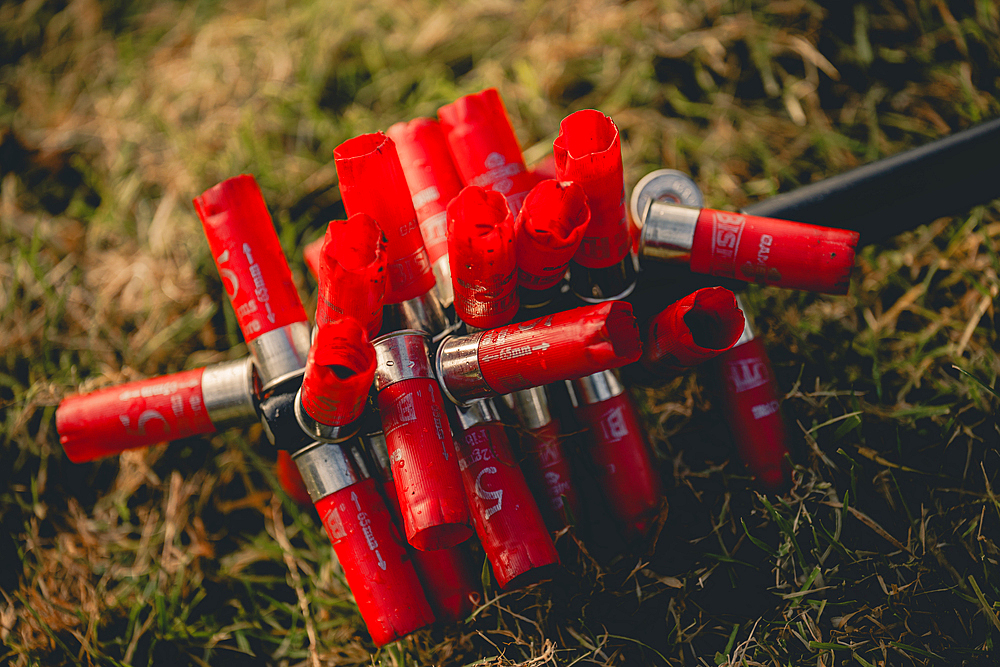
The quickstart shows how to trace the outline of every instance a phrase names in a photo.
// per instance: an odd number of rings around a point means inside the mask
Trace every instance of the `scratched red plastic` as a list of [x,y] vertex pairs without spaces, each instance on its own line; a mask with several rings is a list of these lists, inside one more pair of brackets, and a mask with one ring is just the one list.
[[384,236],[373,218],[364,213],[358,213],[345,220],[333,221],[329,223],[319,255],[319,296],[317,304],[316,325],[321,326],[332,320],[348,316],[353,317],[361,323],[371,338],[376,336],[381,328],[386,286],[387,260]]
[[501,423],[476,424],[458,437],[460,458],[459,465],[477,534],[501,588],[513,587],[525,584],[539,574],[536,570],[558,564],[559,558],[540,511],[512,454]]
[[451,547],[468,539],[473,534],[450,428],[437,381],[430,378],[413,378],[394,383],[378,392],[378,403],[407,539],[418,550],[431,550]]
[[517,270],[514,240],[514,219],[502,195],[476,186],[470,186],[463,189],[448,205],[448,243],[456,313],[467,324],[482,329],[500,326],[512,320],[519,306],[517,288]]
[[204,369],[200,368],[103,389],[89,394],[70,396],[61,402],[56,412],[56,425],[62,445],[70,461],[78,463],[118,454],[126,450],[143,447],[166,441],[215,432],[204,403],[201,382]]
[[713,358],[734,346],[744,330],[745,320],[732,292],[720,286],[700,289],[669,306],[654,317],[650,324],[640,363],[649,371],[661,377],[676,374]]
[[484,332],[478,348],[478,359],[483,378],[490,388],[501,394],[567,379],[573,379],[630,363],[638,359],[642,351],[638,331],[630,304],[618,300],[570,310]]
[[275,470],[277,478],[282,487],[292,500],[301,505],[313,505],[300,473],[289,452],[282,450],[278,450]]
[[576,413],[579,420],[589,431],[590,446],[588,450],[589,457],[597,469],[598,482],[613,514],[623,527],[627,538],[644,535],[659,511],[662,494],[662,484],[652,462],[642,427],[628,393],[625,392],[605,401],[578,407]]
[[528,289],[539,290],[549,288],[561,280],[571,259],[577,251],[590,222],[590,210],[584,190],[578,183],[543,180],[530,191],[514,223],[519,285]]
[[759,339],[752,339],[725,352],[714,362],[721,376],[722,394],[722,407],[741,458],[749,470],[766,489],[777,492],[786,486],[790,478],[790,469],[785,457],[788,452],[788,434],[780,409],[780,395],[766,350]]
[[503,194],[512,212],[516,215],[524,199],[537,180],[527,171],[522,152],[498,91],[491,87],[475,94],[465,96],[438,109],[438,116],[457,170],[465,185],[474,185]]
[[301,390],[302,408],[317,422],[331,426],[344,426],[358,419],[364,410],[368,393],[372,385],[376,367],[376,355],[364,329],[355,318],[343,318],[319,326],[308,354]]
[[843,295],[847,291],[859,235],[855,232],[781,220],[702,208],[695,231],[690,266],[694,272],[795,289]]
[[617,264],[628,253],[631,241],[626,211],[620,137],[615,123],[599,111],[590,109],[579,111],[564,118],[560,126],[560,132],[554,143],[554,156],[559,180],[578,182],[586,193],[591,215],[586,233],[573,259],[576,263],[589,268],[603,268]]
[[403,542],[379,492],[376,480],[369,478],[334,493],[318,501],[315,506],[330,539],[363,619],[375,643],[381,647],[435,621],[434,616]]
[[385,235],[389,271],[385,300],[389,304],[399,303],[422,295],[434,286],[435,281],[428,255],[424,245],[408,188],[394,143],[385,135],[380,132],[355,137],[339,145],[333,152],[343,202],[348,216],[366,212],[374,219]]
[[396,123],[388,129],[387,134],[395,143],[420,227],[425,246],[432,264],[448,252],[446,209],[449,202],[459,193],[463,185],[452,160],[444,134],[438,122],[430,118],[418,118],[405,123]]
[[[416,571],[435,616],[438,620],[447,623],[456,623],[467,617],[482,599],[478,578],[473,570],[466,550],[462,544],[451,548],[429,551],[409,550]],[[401,523],[399,504],[394,482],[390,477],[383,485],[395,522]]]
[[244,338],[248,342],[265,333],[296,322],[305,322],[307,318],[274,227],[258,185],[251,175],[242,175],[227,180],[207,190],[194,200],[194,206],[202,222],[209,245]]
[[554,419],[540,428],[522,431],[521,440],[521,450],[525,458],[522,464],[525,474],[539,501],[539,506],[548,526],[555,530],[567,526],[567,519],[571,517],[578,519],[582,516],[580,499],[572,478],[572,466],[564,450],[560,422]]

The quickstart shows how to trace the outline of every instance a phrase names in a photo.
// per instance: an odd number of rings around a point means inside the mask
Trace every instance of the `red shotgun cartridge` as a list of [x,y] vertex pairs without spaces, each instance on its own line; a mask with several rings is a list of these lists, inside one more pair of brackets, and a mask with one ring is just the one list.
[[534,491],[544,518],[550,529],[557,530],[567,525],[570,519],[578,520],[582,515],[582,506],[572,478],[572,465],[564,449],[560,422],[551,415],[546,387],[534,387],[509,394],[505,397],[516,415],[521,427],[521,452],[524,457],[522,464],[526,477]]
[[[456,623],[467,617],[482,600],[478,576],[473,570],[468,552],[464,544],[449,548],[431,551],[411,550],[411,556],[419,578],[436,617],[440,621],[447,623]],[[387,445],[383,431],[364,433],[361,438],[381,468],[387,500],[397,522],[402,525],[397,493],[388,456]]]
[[457,170],[465,185],[473,185],[498,192],[504,196],[513,214],[517,214],[525,197],[535,182],[535,178],[527,171],[522,152],[498,91],[494,87],[475,94],[465,96],[438,109],[438,116]]
[[307,268],[314,278],[318,281],[319,277],[319,270],[322,247],[325,241],[325,235],[306,245],[303,249],[303,255]]
[[716,358],[713,364],[719,376],[722,398],[722,408],[741,458],[749,470],[768,491],[777,492],[787,487],[790,481],[790,467],[786,456],[789,452],[787,430],[780,408],[781,395],[765,348],[760,340],[755,337],[748,318],[744,330],[736,345]]
[[296,417],[302,429],[314,439],[329,442],[339,442],[356,433],[358,429],[348,427],[361,418],[374,377],[376,365],[375,352],[361,324],[353,318],[348,317],[319,326],[308,356],[303,379],[295,405]]
[[246,426],[257,422],[254,369],[250,357],[206,367],[106,388],[87,394],[70,396],[62,400],[56,412],[56,425],[62,445],[70,461],[81,463],[166,441],[211,433],[233,426]]
[[478,329],[496,327],[508,323],[514,316],[519,306],[516,273],[517,268],[514,241],[514,219],[502,195],[476,186],[467,186],[448,204],[448,243],[456,313],[465,323]]
[[435,621],[434,617],[401,536],[379,491],[377,479],[363,477],[355,467],[342,446],[328,443],[315,443],[294,453],[293,457],[331,542],[364,621],[375,643],[381,647]]
[[559,564],[559,558],[543,518],[512,453],[502,424],[494,406],[487,399],[477,401],[466,407],[457,407],[458,418],[462,431],[458,438],[459,465],[476,531],[501,588],[514,588],[532,583],[550,572],[553,566]]
[[280,449],[277,452],[277,458],[275,470],[276,476],[281,486],[291,499],[300,505],[313,505],[300,473],[288,451]]
[[626,538],[631,539],[645,534],[658,514],[662,503],[662,482],[652,462],[644,431],[630,396],[612,371],[605,371],[568,383],[578,421],[588,429],[591,446],[588,451],[590,460],[598,470],[598,482],[615,518],[621,523]]
[[362,212],[371,216],[385,235],[388,261],[388,280],[384,302],[393,306],[403,326],[418,328],[432,334],[446,329],[448,325],[440,302],[432,290],[436,282],[420,231],[416,214],[395,145],[391,139],[380,132],[355,137],[339,145],[333,152],[344,206],[349,216]]
[[358,213],[346,220],[330,221],[318,258],[319,296],[316,315],[316,326],[322,326],[329,321],[346,316],[352,317],[363,325],[370,338],[376,337],[381,329],[387,262],[385,238],[373,218],[364,213]]
[[570,273],[570,286],[579,297],[590,302],[626,296],[634,287],[636,274],[634,261],[630,254],[631,238],[625,206],[624,183],[620,135],[613,121],[598,110],[586,109],[569,115],[560,123],[560,132],[554,143],[554,157],[559,180],[579,183],[585,191],[590,209],[590,220],[584,237],[574,257]]
[[309,346],[309,324],[260,189],[252,176],[242,175],[227,180],[207,190],[193,202],[202,223],[209,245],[245,340],[256,365],[264,394],[303,367]]
[[384,335],[373,342],[377,358],[375,385],[378,392],[377,400],[408,542],[420,551],[448,548],[468,539],[473,533],[450,428],[437,382],[431,369],[426,340],[420,332],[409,330]]
[[688,262],[693,272],[787,288],[843,295],[847,291],[859,236],[857,232],[702,208],[689,208],[650,198],[644,208],[639,254],[644,258],[673,262]]
[[430,118],[418,118],[405,123],[398,123],[391,126],[386,133],[395,143],[423,238],[434,273],[439,300],[445,308],[453,304],[452,281],[449,266],[446,209],[448,204],[462,189],[463,184],[452,161],[444,134],[438,122]]
[[671,377],[717,356],[735,345],[744,329],[744,317],[733,292],[721,287],[701,288],[672,304],[655,316],[649,326],[639,364],[653,379]]
[[659,169],[651,172],[639,180],[634,187],[631,194],[628,212],[632,226],[630,233],[633,239],[633,250],[638,254],[638,244],[642,229],[643,213],[651,200],[671,203],[689,207],[704,208],[704,196],[694,180],[683,172],[672,169]]
[[641,353],[638,331],[630,304],[614,301],[569,310],[524,322],[465,336],[446,338],[438,348],[436,365],[442,388],[452,401],[460,404],[474,399],[504,394],[561,380],[576,378],[602,370],[618,367],[637,360]]
[[565,274],[569,263],[582,241],[590,220],[590,211],[583,188],[578,183],[543,180],[530,191],[515,221],[515,237],[518,271],[518,284],[523,288],[522,297],[528,297],[533,304],[548,300],[540,295],[559,284]]

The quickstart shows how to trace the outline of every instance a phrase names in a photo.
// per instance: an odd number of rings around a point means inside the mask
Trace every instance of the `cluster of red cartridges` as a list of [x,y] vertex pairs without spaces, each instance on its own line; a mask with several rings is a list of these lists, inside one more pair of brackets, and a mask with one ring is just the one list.
[[[422,118],[354,138],[335,148],[334,158],[347,219],[330,222],[324,236],[304,252],[319,285],[315,324],[311,328],[259,188],[251,175],[228,179],[194,199],[214,258],[251,355],[248,359],[66,398],[57,410],[57,428],[71,460],[85,461],[158,442],[261,420],[279,455],[279,477],[294,498],[315,504],[375,644],[383,645],[438,620],[453,622],[468,616],[480,598],[479,583],[464,542],[477,535],[500,588],[514,588],[551,576],[560,560],[552,535],[585,519],[583,496],[600,497],[627,541],[641,540],[662,513],[663,482],[625,383],[655,384],[709,360],[723,381],[723,401],[742,459],[763,487],[777,491],[790,480],[786,438],[771,368],[732,291],[703,288],[639,321],[627,300],[641,272],[639,260],[687,262],[693,271],[801,289],[840,292],[846,290],[858,234],[705,209],[693,181],[671,172],[656,172],[637,186],[627,211],[619,131],[612,120],[597,110],[578,111],[564,119],[553,147],[554,178],[528,168],[498,92],[492,88],[441,107],[437,119]],[[569,434],[586,431],[586,444],[575,444]],[[573,409],[554,414],[561,400]]]

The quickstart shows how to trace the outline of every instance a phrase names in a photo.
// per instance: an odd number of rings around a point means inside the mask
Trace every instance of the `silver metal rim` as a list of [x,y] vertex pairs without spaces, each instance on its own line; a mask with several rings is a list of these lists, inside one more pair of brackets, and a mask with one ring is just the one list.
[[315,503],[321,499],[361,481],[344,447],[336,444],[316,442],[294,453],[292,457],[298,468],[311,500]]
[[436,295],[442,307],[446,308],[451,306],[454,301],[453,283],[451,273],[449,256],[445,254],[432,264],[432,270],[435,276],[435,287]]
[[479,344],[486,332],[482,331],[471,335],[446,338],[439,347],[435,359],[435,368],[443,394],[456,405],[463,405],[470,400],[487,396],[494,393],[484,379],[478,357]]
[[314,419],[302,406],[302,391],[301,386],[296,393],[294,404],[294,414],[299,425],[306,434],[320,442],[339,443],[349,439],[358,432],[360,425],[360,418],[348,424],[336,426],[324,424]]
[[704,207],[704,197],[698,186],[692,178],[683,172],[672,169],[659,169],[651,172],[643,177],[634,187],[630,199],[630,212],[634,221],[639,227],[643,227],[642,214],[650,201],[658,200],[662,201],[664,197],[674,198],[679,205],[700,208]]
[[257,422],[258,418],[256,407],[257,401],[254,390],[255,380],[255,370],[253,361],[249,356],[238,360],[216,364],[206,367],[202,375],[201,383],[203,399],[207,413],[216,429],[220,431],[231,427],[247,426]]
[[624,392],[624,387],[614,372],[610,370],[607,370],[567,382],[567,386],[570,390],[570,397],[575,408],[584,405],[590,405],[606,401]]
[[742,333],[740,337],[734,345],[734,347],[749,342],[755,338],[755,333],[751,323],[751,319],[747,312],[745,305],[738,293],[735,297],[738,306],[744,315],[745,325]]
[[589,304],[599,304],[614,300],[621,300],[629,296],[634,290],[636,286],[636,282],[634,280],[624,291],[617,295],[599,298],[588,297],[575,293],[576,297],[582,301]]
[[311,341],[310,326],[308,322],[296,322],[263,334],[249,342],[248,346],[262,384],[261,390],[264,395],[272,388],[285,381],[304,368]]
[[514,392],[508,395],[511,400],[512,408],[522,426],[530,430],[535,430],[543,427],[553,420],[545,387],[533,387],[527,389]]
[[701,209],[660,202],[650,199],[643,213],[643,224],[639,242],[639,252],[642,257],[656,259],[663,261],[686,261],[690,258],[696,228]]
[[399,303],[387,305],[393,322],[402,330],[415,330],[433,336],[440,336],[451,324],[438,297],[436,288],[432,288],[423,294],[408,300]]
[[434,378],[427,345],[426,333],[416,330],[402,330],[383,335],[372,341],[377,360],[374,384],[378,392],[394,383],[409,379],[420,378]]
[[458,420],[463,430],[468,430],[479,424],[490,423],[497,423],[501,422],[499,413],[495,405],[491,399],[479,399],[470,402],[466,405],[456,406],[456,412],[458,416]]

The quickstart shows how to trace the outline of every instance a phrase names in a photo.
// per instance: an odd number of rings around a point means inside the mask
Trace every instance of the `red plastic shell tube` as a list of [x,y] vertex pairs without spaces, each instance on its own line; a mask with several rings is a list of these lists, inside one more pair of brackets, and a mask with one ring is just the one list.
[[302,477],[288,451],[278,449],[275,471],[277,478],[282,487],[292,500],[301,505],[311,506],[313,503],[304,484]]
[[300,396],[302,409],[317,422],[329,426],[344,426],[360,418],[365,407],[368,394],[373,382],[376,365],[375,353],[365,331],[356,319],[348,317],[319,326],[307,358]]
[[502,195],[476,186],[470,186],[463,189],[447,206],[449,261],[451,266],[456,314],[470,326],[482,329],[500,326],[510,321],[516,313],[519,305],[516,272],[517,268],[514,241],[514,219]]
[[303,249],[303,255],[307,268],[314,278],[318,281],[319,277],[319,270],[322,247],[325,241],[325,235],[308,244]]
[[781,287],[834,294],[846,294],[859,237],[857,232],[709,209],[701,209],[694,234],[690,260],[691,271]]
[[[431,551],[410,550],[414,565],[435,615],[438,620],[448,623],[455,623],[467,617],[482,600],[478,575],[472,567],[469,554],[463,544],[450,548]],[[384,481],[384,492],[395,521],[402,526],[399,502],[386,447],[384,432],[367,432],[362,438],[381,470],[381,477]]]
[[465,541],[473,534],[451,431],[438,384],[431,372],[425,338],[416,331],[389,334],[374,341],[378,362],[376,373],[377,399],[408,543],[421,550],[444,549]]
[[166,441],[207,434],[234,426],[247,426],[258,422],[257,397],[260,391],[259,380],[250,357],[239,360],[214,364],[207,367],[125,384],[63,399],[56,411],[56,425],[64,450],[71,461],[79,463]]
[[518,271],[518,285],[533,290],[543,290],[557,284],[562,278],[570,261],[578,249],[590,222],[590,210],[584,190],[578,183],[543,180],[530,191],[517,217],[515,224],[515,237]]
[[403,542],[378,490],[376,479],[367,478],[316,501],[315,506],[326,529],[362,616],[375,643],[381,647],[433,622],[434,617]]
[[735,346],[718,357],[713,363],[720,375],[722,408],[733,435],[739,455],[749,470],[766,489],[777,492],[786,487],[790,480],[790,468],[786,458],[789,451],[786,426],[780,410],[780,394],[765,348],[759,339],[754,338]]
[[444,134],[438,122],[430,118],[418,118],[405,123],[396,123],[385,132],[395,144],[419,223],[425,246],[432,264],[448,253],[446,210],[448,204],[464,186],[454,166]]
[[507,393],[591,374],[602,370],[619,367],[637,360],[641,354],[641,343],[631,305],[621,301],[610,301],[605,303],[586,306],[475,334],[447,339],[440,345],[437,358],[438,374],[444,389],[455,402],[460,403],[477,398]]
[[465,185],[473,185],[498,192],[504,196],[513,214],[517,214],[525,197],[535,183],[535,179],[527,170],[520,147],[498,91],[491,87],[475,94],[465,96],[438,109],[438,116],[457,170]]
[[592,403],[580,399],[575,411],[578,421],[588,429],[590,445],[586,453],[597,470],[598,483],[613,514],[620,523],[627,540],[644,535],[659,512],[662,500],[662,483],[652,462],[643,429],[629,394],[618,386],[620,393]]
[[558,554],[534,498],[512,453],[502,423],[488,422],[468,426],[458,439],[460,459],[459,464],[477,534],[501,588],[514,588],[532,583],[559,562]]
[[[412,561],[437,620],[447,623],[456,623],[467,617],[481,601],[480,585],[469,561],[469,556],[462,544],[450,548],[430,551],[411,550]],[[398,520],[400,513],[397,494],[393,480],[389,478],[385,483],[384,490]]]
[[659,377],[669,377],[713,358],[734,346],[744,331],[745,319],[734,295],[730,290],[720,287],[700,289],[672,304],[655,316],[649,326],[640,363],[644,369]]
[[361,323],[371,338],[377,336],[382,326],[383,303],[385,296],[387,269],[385,239],[375,220],[365,213],[358,213],[348,219],[330,222],[320,250],[318,266],[319,294],[315,323],[320,327],[332,320],[350,316]]
[[443,402],[436,381],[428,378],[415,378],[395,383],[378,392],[378,402],[390,454],[408,542],[418,549],[429,550],[449,548],[470,538],[469,518]]
[[544,498],[544,502],[540,501],[539,506],[547,524],[555,530],[566,526],[568,517],[575,517],[578,521],[582,514],[582,505],[572,479],[572,465],[565,452],[560,422],[554,418],[548,423],[535,429],[524,429],[521,433],[521,451],[525,458],[522,464],[529,482],[536,491],[536,497]]
[[56,425],[64,450],[71,461],[79,463],[117,454],[129,449],[145,447],[165,441],[215,432],[216,428],[210,418],[202,390],[202,378],[205,368],[199,368],[162,377],[157,377],[108,388],[84,395],[70,396],[61,402],[56,412]]
[[201,219],[208,242],[245,340],[249,343],[261,335],[290,324],[308,321],[259,187],[251,175],[242,175],[227,180],[209,189],[193,200],[196,211]]
[[444,623],[457,623],[468,617],[482,600],[478,572],[474,571],[466,545],[458,545],[452,548],[430,551],[413,550],[413,562],[420,580],[436,617]]
[[337,146],[333,152],[344,206],[349,217],[359,213],[366,213],[374,219],[385,235],[388,261],[388,278],[385,301],[390,304],[400,303],[424,294],[433,287],[435,282],[407,185],[395,146],[391,139],[380,132],[355,137]]
[[579,182],[586,193],[591,215],[585,235],[573,259],[576,263],[588,268],[605,268],[619,263],[629,251],[631,244],[630,232],[626,212],[621,144],[618,129],[612,120],[599,111],[590,109],[578,111],[564,118],[560,125],[560,132],[554,143],[554,156],[559,180]]

